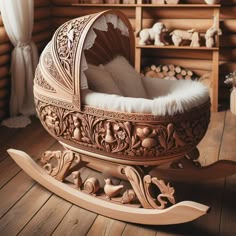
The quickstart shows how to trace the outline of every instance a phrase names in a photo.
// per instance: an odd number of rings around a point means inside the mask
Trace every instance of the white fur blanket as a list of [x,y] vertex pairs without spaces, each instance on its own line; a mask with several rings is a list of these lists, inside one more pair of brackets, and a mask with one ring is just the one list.
[[82,102],[87,105],[108,110],[115,111],[134,113],[147,113],[155,115],[173,115],[177,113],[182,113],[192,108],[202,104],[208,100],[209,96],[208,88],[201,83],[196,81],[186,80],[182,80],[172,81],[154,78],[149,78],[145,77],[143,80],[143,85],[147,92],[149,99],[141,98],[134,98],[115,95],[110,94],[100,93],[94,92],[90,90],[82,90]]

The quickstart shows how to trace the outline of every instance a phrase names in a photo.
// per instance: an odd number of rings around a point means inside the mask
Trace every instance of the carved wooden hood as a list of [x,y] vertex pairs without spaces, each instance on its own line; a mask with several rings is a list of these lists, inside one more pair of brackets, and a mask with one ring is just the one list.
[[81,110],[81,101],[80,97],[81,79],[83,72],[86,68],[87,63],[97,64],[104,64],[111,60],[118,54],[125,56],[133,65],[134,53],[134,37],[132,28],[127,17],[120,12],[115,10],[109,10],[96,14],[88,15],[70,20],[59,27],[54,34],[52,39],[45,48],[41,55],[39,64],[37,68],[34,84],[34,96],[49,103],[70,109]]

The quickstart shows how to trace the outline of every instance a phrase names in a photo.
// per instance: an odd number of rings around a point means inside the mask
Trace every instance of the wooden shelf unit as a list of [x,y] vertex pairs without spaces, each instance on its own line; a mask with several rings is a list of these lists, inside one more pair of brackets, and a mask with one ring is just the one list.
[[[135,26],[134,33],[136,38],[135,53],[135,69],[140,73],[141,69],[142,49],[160,50],[174,50],[183,51],[188,50],[193,52],[200,51],[205,51],[210,52],[212,56],[211,59],[212,63],[211,70],[211,95],[212,111],[218,111],[218,98],[219,76],[219,35],[216,36],[216,46],[212,48],[206,48],[205,46],[197,47],[181,46],[177,47],[173,45],[165,46],[146,45],[144,46],[138,45],[138,33],[143,27],[143,11],[146,9],[155,8],[160,9],[163,11],[168,10],[172,10],[176,9],[176,11],[189,11],[198,9],[204,10],[204,17],[207,16],[207,19],[212,20],[212,25],[215,18],[216,22],[216,27],[220,28],[219,27],[220,4],[209,5],[205,4],[140,4],[142,3],[134,4],[80,4],[76,3],[72,6],[86,7],[101,8],[102,10],[112,8],[112,9],[117,8],[123,9],[128,8],[134,9],[135,13]],[[191,19],[201,19],[202,17],[195,16]],[[138,0],[138,2],[143,2],[140,0]],[[166,16],[165,19],[169,19]]]

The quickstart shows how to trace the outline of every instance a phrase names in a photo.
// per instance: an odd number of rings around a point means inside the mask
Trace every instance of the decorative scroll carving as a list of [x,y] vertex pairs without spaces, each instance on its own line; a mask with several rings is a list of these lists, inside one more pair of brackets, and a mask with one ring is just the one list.
[[53,92],[55,93],[56,91],[43,77],[39,68],[38,66],[36,69],[34,82],[38,85],[44,89],[48,91]]
[[[137,197],[144,208],[151,209],[149,208],[158,209],[163,209],[168,205],[167,198],[170,204],[175,204],[174,192],[175,192],[174,188],[170,187],[169,183],[166,185],[163,180],[158,180],[155,176],[154,178],[149,175],[144,176],[139,172],[137,168],[129,166],[127,166],[124,170],[125,174],[127,177],[132,186],[135,193],[136,193]],[[154,191],[153,191],[155,186],[159,189],[160,193],[156,196],[158,197],[153,196]]]
[[40,64],[44,67],[54,80],[55,81],[61,86],[68,91],[71,91],[72,89],[72,84],[71,82],[67,82],[64,78],[58,71],[55,64],[54,60],[51,54],[51,44],[50,42],[44,50],[42,54],[42,64]]
[[35,101],[36,105],[39,101],[39,100],[43,101],[45,103],[55,106],[67,109],[74,109],[74,105],[71,103],[70,103],[63,101],[51,99],[50,98],[43,95],[39,94],[35,91],[34,90]]
[[172,155],[179,152],[184,152],[188,148],[195,147],[204,135],[208,124],[208,122],[204,114],[196,120],[184,120],[178,123],[148,124],[144,124],[136,122],[122,121],[104,118],[69,110],[44,103],[39,100],[36,104],[37,110],[41,121],[50,133],[64,140],[70,141],[87,147],[91,147],[109,153],[115,153],[132,158],[139,158],[165,156]]
[[72,85],[72,73],[74,56],[76,52],[77,48],[76,46],[78,42],[85,27],[92,17],[93,16],[83,16],[85,17],[77,18],[67,22],[61,26],[57,34],[56,41],[56,52],[58,53],[58,57],[60,62],[60,64],[66,73],[67,76],[71,83]]
[[69,169],[71,166],[73,161],[77,161],[75,162],[78,163],[80,162],[80,156],[71,151],[67,150],[68,151],[47,151],[43,154],[41,158],[41,162],[44,168],[48,174],[60,181],[64,181]]

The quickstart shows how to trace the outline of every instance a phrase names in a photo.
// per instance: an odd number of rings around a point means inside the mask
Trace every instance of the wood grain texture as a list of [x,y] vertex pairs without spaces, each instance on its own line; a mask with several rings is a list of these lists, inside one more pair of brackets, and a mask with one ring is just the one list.
[[[47,191],[39,185],[35,185],[31,190],[26,193],[24,197],[19,200],[11,209],[7,214],[5,214],[3,218],[0,219],[0,229],[1,235],[15,235],[24,227],[26,223],[30,221],[33,216],[35,215],[48,199],[51,195],[51,193]],[[20,184],[24,184],[23,180]],[[38,221],[37,224],[39,223]]]
[[88,230],[87,236],[100,235],[108,236],[110,235],[117,236],[122,235],[122,233],[124,229],[126,224],[125,223],[102,216],[99,215],[94,222],[92,226],[89,231]]
[[8,210],[10,208],[31,188],[35,183],[26,173],[22,172],[21,172],[13,178],[9,183],[2,188],[0,190],[0,197],[1,199],[5,199],[4,201],[0,201],[0,217],[2,217]]
[[43,235],[41,234],[47,235],[51,235],[54,230],[66,213],[71,207],[71,204],[56,196],[57,195],[52,195],[49,199],[37,213],[37,214],[24,228],[20,233],[19,235]]
[[142,235],[149,236],[155,236],[156,234],[156,230],[152,229],[150,228],[152,227],[144,227],[146,226],[141,227],[137,225],[135,225],[127,224],[122,234],[124,236],[134,235],[137,236],[144,236]]
[[[97,215],[96,214],[78,207],[73,205],[72,207],[67,213],[59,225],[55,230],[52,235],[54,236],[61,235],[72,235],[70,236],[86,235],[94,221]],[[97,231],[96,230],[96,234],[99,235]]]

